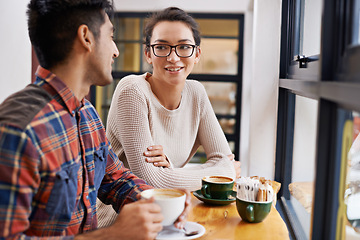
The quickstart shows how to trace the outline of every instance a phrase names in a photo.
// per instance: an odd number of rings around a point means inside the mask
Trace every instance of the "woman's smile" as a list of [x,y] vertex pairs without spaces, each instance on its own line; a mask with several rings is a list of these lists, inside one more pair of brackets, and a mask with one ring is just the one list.
[[165,67],[165,70],[171,72],[179,72],[181,70],[185,68],[183,67]]

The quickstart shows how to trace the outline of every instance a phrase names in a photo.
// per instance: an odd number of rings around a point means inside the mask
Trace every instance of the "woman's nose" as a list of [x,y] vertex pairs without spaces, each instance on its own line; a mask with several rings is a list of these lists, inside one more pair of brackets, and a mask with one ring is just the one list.
[[176,55],[175,49],[171,49],[170,55],[167,57],[167,61],[172,62],[176,62],[180,60],[180,59],[177,54]]

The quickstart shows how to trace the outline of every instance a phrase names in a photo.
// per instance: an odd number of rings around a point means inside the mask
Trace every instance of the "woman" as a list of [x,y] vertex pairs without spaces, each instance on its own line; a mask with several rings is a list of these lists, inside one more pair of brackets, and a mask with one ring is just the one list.
[[[221,175],[235,178],[240,176],[240,162],[235,161],[224,134],[215,115],[203,85],[197,81],[187,79],[195,64],[199,61],[201,53],[200,44],[200,35],[197,24],[193,18],[179,8],[171,7],[151,16],[145,28],[145,54],[147,62],[153,66],[153,72],[140,75],[131,75],[124,78],[120,81],[114,93],[108,117],[107,128],[107,135],[115,152],[127,167],[135,174],[157,188],[184,188],[192,191],[201,188],[201,178],[208,175]],[[196,152],[200,145],[204,148],[207,158],[206,163],[184,168]]]

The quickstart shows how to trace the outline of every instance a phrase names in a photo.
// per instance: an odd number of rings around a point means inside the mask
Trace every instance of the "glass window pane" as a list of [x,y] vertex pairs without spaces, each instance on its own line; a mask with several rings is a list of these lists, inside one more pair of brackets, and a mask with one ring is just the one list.
[[321,27],[322,5],[322,0],[312,0],[310,1],[305,1],[305,6],[303,24],[303,30],[302,49],[303,55],[308,56],[320,54]]
[[360,44],[360,1],[358,0],[354,0],[352,4],[353,4],[352,9],[352,30],[351,37],[352,35],[351,43],[355,45],[356,45]]
[[202,37],[203,36],[212,36],[219,37],[217,36],[226,37],[238,37],[239,31],[239,20],[217,19],[196,19],[196,20],[199,25]]
[[206,90],[211,103],[214,110],[216,114],[229,115],[235,115],[236,107],[235,108],[236,92],[236,85],[235,83],[227,82],[201,82],[204,86]]
[[201,74],[217,74],[236,75],[238,72],[238,44],[239,44],[237,39],[202,39],[201,46],[201,57],[199,63],[195,65],[192,73]]
[[[204,86],[206,90],[211,103],[215,113],[221,115],[230,115],[234,116],[236,113],[236,84],[227,82],[201,82]],[[235,127],[236,119],[227,117],[219,117],[219,122],[223,130],[227,134],[235,134]]]
[[294,35],[299,36],[299,55],[311,56],[320,54],[321,29],[322,4],[322,0],[313,0],[309,1],[303,0],[297,0],[299,4],[296,5],[300,8],[297,12],[300,26],[297,28],[300,32]]
[[129,41],[134,40],[140,41],[141,39],[140,18],[121,18],[117,17],[113,19],[113,23],[115,30],[114,35],[114,39],[116,40],[120,40],[124,41],[125,40]]
[[297,217],[306,236],[310,239],[311,219],[313,194],[315,175],[316,140],[317,126],[317,121],[318,101],[316,100],[305,98],[300,96],[296,96],[295,111],[294,134],[293,151],[292,174],[292,182],[289,186],[289,190],[291,194],[290,199],[290,203],[293,209],[295,217]]
[[233,134],[235,133],[235,129],[236,119],[234,118],[220,118],[218,119],[221,126],[225,134]]
[[100,102],[99,105],[101,109],[100,111],[97,109],[100,114],[102,121],[106,128],[106,126],[108,113],[112,99],[113,93],[119,81],[119,79],[114,79],[113,83],[102,87],[98,86],[98,87],[97,91],[101,91],[101,97],[97,99],[97,103],[98,101]]
[[342,145],[342,149],[346,149],[345,154],[342,154],[341,165],[341,173],[345,172],[347,174],[340,174],[340,184],[340,194],[339,199],[344,200],[339,202],[339,214],[338,219],[342,219],[338,223],[337,229],[339,229],[338,235],[341,235],[342,239],[350,240],[353,239],[360,239],[360,137],[359,133],[360,129],[360,114],[357,112],[353,112],[341,110],[347,118],[344,122],[343,128]]
[[140,65],[142,54],[141,56],[142,47],[140,43],[117,43],[117,45],[119,52],[119,57],[114,59],[113,71],[125,71],[136,72],[140,71]]

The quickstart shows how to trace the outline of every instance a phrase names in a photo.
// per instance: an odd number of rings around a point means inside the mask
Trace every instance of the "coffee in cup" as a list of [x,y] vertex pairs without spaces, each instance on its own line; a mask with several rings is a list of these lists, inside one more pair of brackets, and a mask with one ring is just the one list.
[[149,199],[154,196],[155,203],[159,205],[161,209],[161,212],[164,218],[162,222],[162,226],[168,226],[173,224],[181,214],[184,211],[186,195],[184,191],[173,189],[151,189],[141,192],[141,198],[145,199]]
[[237,210],[239,214],[242,219],[243,220],[250,223],[258,223],[263,221],[267,216],[270,213],[271,209],[272,201],[262,202],[254,201],[250,201],[244,200],[237,198],[236,200],[236,204]]
[[229,199],[232,193],[234,184],[234,180],[232,178],[223,176],[207,176],[202,179],[202,186],[201,191],[203,196],[207,198],[216,199]]

